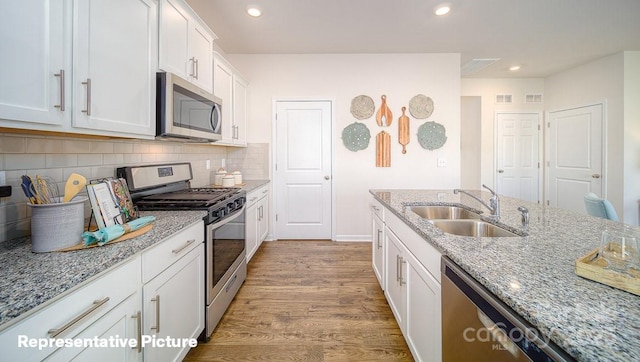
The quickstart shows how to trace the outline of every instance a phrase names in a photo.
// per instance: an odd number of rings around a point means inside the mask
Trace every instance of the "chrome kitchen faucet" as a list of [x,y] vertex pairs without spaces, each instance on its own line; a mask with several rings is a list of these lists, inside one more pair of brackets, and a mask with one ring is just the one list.
[[500,202],[498,194],[484,184],[481,186],[491,192],[492,196],[489,200],[489,204],[488,204],[478,197],[475,196],[466,191],[459,189],[453,189],[454,194],[462,193],[467,195],[471,197],[479,202],[490,210],[492,216],[496,218],[496,219],[500,217]]

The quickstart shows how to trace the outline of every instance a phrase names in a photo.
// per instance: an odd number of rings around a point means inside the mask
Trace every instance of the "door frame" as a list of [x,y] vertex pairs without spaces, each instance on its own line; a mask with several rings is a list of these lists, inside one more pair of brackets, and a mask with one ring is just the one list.
[[602,101],[587,103],[580,105],[565,107],[547,111],[545,113],[544,129],[545,149],[544,170],[545,176],[544,201],[544,205],[549,205],[549,191],[550,183],[548,170],[550,157],[550,139],[549,141],[550,114],[552,113],[600,105],[602,108],[602,123],[601,132],[602,150],[601,154],[602,170],[601,175],[602,195],[598,195],[602,198],[607,198],[608,170],[607,164],[608,152],[608,144],[607,140],[608,134],[608,116],[607,100]]
[[[331,240],[336,242],[336,186],[336,177],[334,171],[335,167],[336,145],[336,106],[335,98],[331,97],[272,97],[272,122],[271,153],[272,159],[270,172],[273,177],[273,186],[277,185],[276,160],[277,152],[276,148],[277,124],[277,106],[278,102],[329,102],[331,106],[331,120],[330,129],[331,138],[330,140],[331,144],[330,148],[331,154],[331,168],[330,172],[331,178],[330,182],[331,188]],[[276,227],[276,220],[277,210],[274,206],[278,205],[276,188],[272,187],[273,190],[272,197],[274,207],[270,217],[270,222],[273,227],[273,232],[272,234],[273,240],[278,240],[278,231]]]
[[538,127],[538,161],[539,163],[537,179],[538,177],[538,203],[544,203],[545,197],[545,184],[544,180],[546,174],[544,165],[546,165],[545,157],[545,131],[542,125],[546,124],[544,115],[544,111],[533,111],[515,110],[511,111],[507,110],[499,110],[494,112],[494,126],[493,171],[494,188],[496,186],[496,192],[500,192],[497,190],[498,176],[496,175],[498,168],[498,116],[505,114],[534,114],[538,115],[539,122]]

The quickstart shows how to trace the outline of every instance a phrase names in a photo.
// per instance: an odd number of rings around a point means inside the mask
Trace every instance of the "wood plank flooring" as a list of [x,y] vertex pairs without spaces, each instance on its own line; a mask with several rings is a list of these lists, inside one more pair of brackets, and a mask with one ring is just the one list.
[[186,356],[184,361],[413,361],[411,355],[371,267],[371,243],[339,243],[328,241],[270,241],[262,244],[248,266],[248,277],[207,344],[201,343]]

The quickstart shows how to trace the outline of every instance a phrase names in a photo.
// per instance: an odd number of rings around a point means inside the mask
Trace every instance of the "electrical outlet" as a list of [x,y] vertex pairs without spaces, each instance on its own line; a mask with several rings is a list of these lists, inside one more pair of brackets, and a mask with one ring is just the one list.
[[226,168],[226,159],[224,158],[222,159],[221,160],[221,166],[222,168]]
[[210,160],[206,160],[206,168],[208,171],[211,167],[211,162]]
[[5,185],[6,185],[6,171],[0,171],[0,186]]
[[442,192],[438,192],[437,195],[437,200],[440,201],[444,201],[446,198],[446,194]]
[[438,158],[437,161],[437,167],[446,167],[447,165],[446,158]]

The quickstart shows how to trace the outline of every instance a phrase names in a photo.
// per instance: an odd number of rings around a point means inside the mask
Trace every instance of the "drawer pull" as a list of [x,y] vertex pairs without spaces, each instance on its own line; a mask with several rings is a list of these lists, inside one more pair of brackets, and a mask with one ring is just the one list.
[[131,316],[131,318],[136,319],[136,324],[137,332],[136,336],[137,342],[136,346],[131,349],[136,349],[138,353],[142,353],[142,322],[141,313],[139,310],[135,315]]
[[180,253],[191,244],[196,241],[194,240],[196,239],[189,239],[184,245],[178,249],[176,249],[172,250],[172,253],[177,255],[178,254]]
[[54,74],[55,77],[59,77],[60,79],[59,85],[60,99],[60,104],[58,105],[54,105],[55,108],[59,108],[61,112],[62,111],[65,111],[65,72],[62,68],[59,73]]
[[156,324],[155,326],[151,326],[150,329],[156,331],[156,333],[160,333],[160,295],[156,295],[156,297],[151,299],[152,302],[156,302]]
[[380,249],[382,248],[381,239],[382,230],[381,229],[377,229],[377,248]]
[[92,306],[87,309],[83,312],[61,327],[59,328],[49,330],[48,333],[50,336],[50,338],[55,338],[62,333],[83,319],[91,313],[109,301],[111,299],[108,297],[103,298],[105,299],[99,300],[95,300],[92,305]]
[[88,78],[85,82],[81,82],[81,84],[86,86],[86,109],[80,111],[88,116],[92,115],[91,114],[91,80],[92,79]]

